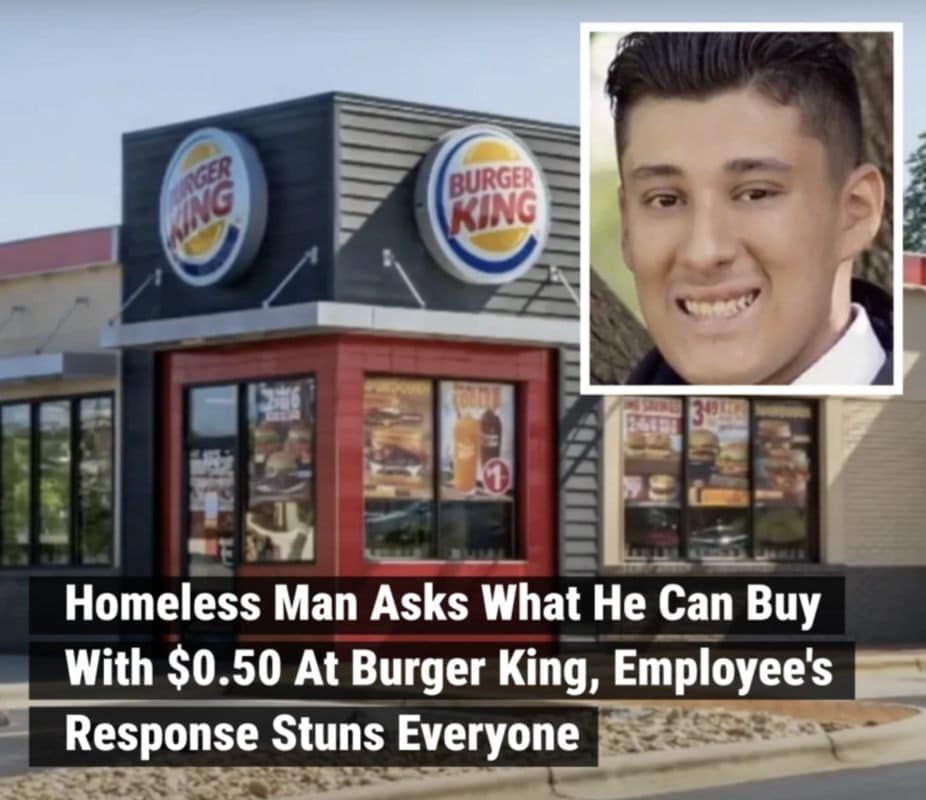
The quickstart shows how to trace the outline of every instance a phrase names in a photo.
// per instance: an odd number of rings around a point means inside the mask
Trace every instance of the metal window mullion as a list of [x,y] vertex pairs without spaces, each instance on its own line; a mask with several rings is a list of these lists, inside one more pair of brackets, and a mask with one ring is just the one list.
[[682,470],[682,489],[680,501],[679,532],[679,560],[686,562],[689,558],[688,546],[689,518],[690,511],[688,499],[689,495],[688,480],[688,455],[690,408],[689,410],[690,397],[682,397],[682,454],[681,462]]
[[248,423],[248,410],[247,405],[250,386],[257,382],[239,383],[236,388],[237,422],[235,456],[236,460],[235,483],[235,520],[233,564],[232,569],[233,578],[236,577],[238,565],[244,563],[243,554],[245,505],[249,503],[248,492],[248,475],[251,467],[247,444],[249,438],[247,429]]
[[431,379],[432,395],[432,406],[431,410],[432,420],[432,500],[434,511],[432,527],[432,546],[431,557],[437,559],[440,553],[441,509],[442,504],[441,495],[440,464],[441,428],[441,418],[440,409],[442,385],[443,381],[439,379]]
[[748,498],[747,515],[749,538],[747,549],[747,560],[756,561],[755,507],[755,485],[754,450],[757,440],[756,434],[757,426],[755,411],[755,403],[746,397],[748,412],[748,433],[747,454]]
[[3,434],[3,406],[0,404],[0,569],[4,564],[4,510],[5,512],[3,497],[4,499],[3,466],[3,445],[4,441]]
[[29,564],[33,566],[39,564],[39,530],[40,521],[39,460],[39,415],[38,411],[39,403],[34,402],[29,404],[29,482]]
[[70,505],[68,518],[70,555],[70,565],[82,564],[82,535],[80,523],[80,497],[79,474],[79,408],[80,400],[72,399],[69,403],[69,418],[70,422],[69,439],[70,456],[69,461],[70,480],[69,485]]

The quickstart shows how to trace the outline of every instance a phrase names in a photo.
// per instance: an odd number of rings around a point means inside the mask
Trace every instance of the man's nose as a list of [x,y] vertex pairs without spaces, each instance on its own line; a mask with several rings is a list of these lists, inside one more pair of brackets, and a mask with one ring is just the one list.
[[736,251],[736,238],[731,227],[731,221],[723,208],[714,202],[706,201],[700,204],[692,206],[688,218],[688,224],[679,248],[679,261],[689,269],[707,272],[728,266],[733,261]]

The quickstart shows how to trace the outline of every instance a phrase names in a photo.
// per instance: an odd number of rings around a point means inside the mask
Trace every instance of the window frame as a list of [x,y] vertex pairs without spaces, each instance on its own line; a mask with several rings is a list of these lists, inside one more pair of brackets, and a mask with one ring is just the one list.
[[[30,397],[0,401],[0,444],[3,435],[2,409],[9,406],[27,406],[29,413],[29,450],[30,454],[29,475],[29,534],[28,561],[24,564],[7,564],[3,562],[3,518],[0,512],[0,572],[7,572],[38,569],[45,570],[90,569],[109,569],[115,565],[116,495],[117,470],[116,456],[117,407],[114,390],[97,392]],[[82,562],[83,554],[80,506],[81,478],[80,440],[81,432],[80,407],[82,400],[109,400],[111,429],[109,456],[112,472],[109,489],[109,506],[111,510],[109,522],[109,556],[106,561]],[[41,433],[39,407],[53,402],[68,402],[69,427],[69,480],[68,563],[45,563],[39,560],[40,546],[40,479],[41,475],[40,442]],[[3,482],[2,461],[0,457],[0,488]]]
[[[189,507],[190,487],[189,446],[192,419],[191,396],[194,390],[226,386],[234,388],[236,403],[236,445],[234,449],[235,465],[234,559],[229,568],[233,574],[241,567],[258,569],[286,565],[316,565],[318,557],[317,522],[318,496],[317,466],[318,462],[317,408],[318,404],[318,379],[314,370],[309,372],[228,379],[183,384],[182,388],[181,493],[181,517],[180,568],[182,577],[189,577],[189,561],[190,511]],[[245,513],[250,501],[249,472],[250,468],[248,387],[252,385],[294,382],[311,380],[313,386],[312,399],[313,436],[312,447],[313,472],[312,479],[313,540],[312,559],[261,561],[247,561],[243,559]]]
[[[433,514],[431,529],[434,546],[432,550],[435,554],[440,552],[441,486],[440,472],[441,444],[441,383],[471,383],[492,384],[512,387],[512,405],[515,430],[513,444],[515,463],[512,476],[514,487],[511,503],[512,527],[508,537],[512,554],[503,558],[493,559],[479,559],[473,558],[451,559],[441,558],[437,555],[419,558],[405,556],[387,557],[369,556],[367,546],[366,507],[367,498],[362,491],[362,509],[361,550],[363,561],[370,565],[391,564],[464,564],[523,563],[527,558],[521,551],[526,548],[526,541],[522,539],[521,523],[522,497],[524,490],[524,466],[521,462],[523,427],[520,417],[522,385],[520,381],[488,378],[465,378],[443,375],[427,375],[411,373],[385,373],[377,371],[363,371],[363,393],[368,379],[427,381],[431,386],[431,445],[433,458],[432,495]],[[362,452],[366,428],[364,420],[360,430]],[[365,464],[360,473],[365,471]]]
[[[688,450],[690,422],[689,405],[691,400],[702,395],[687,395],[676,398],[681,400],[681,461],[679,475],[679,536],[678,557],[631,556],[628,545],[628,507],[624,498],[623,479],[625,475],[626,445],[622,434],[620,451],[621,503],[621,530],[623,562],[636,566],[671,566],[701,564],[720,566],[749,564],[796,565],[815,564],[820,562],[821,548],[820,470],[821,454],[819,427],[820,402],[813,398],[722,395],[718,399],[746,400],[748,407],[748,460],[747,469],[749,504],[745,507],[749,537],[745,556],[719,556],[694,558],[689,555],[689,541],[692,507],[688,498]],[[808,406],[810,411],[809,426],[812,434],[808,449],[810,466],[806,500],[807,536],[806,559],[791,559],[756,556],[755,520],[756,516],[754,453],[757,431],[756,404],[766,402],[795,402]],[[623,433],[625,406],[621,404],[621,430]]]

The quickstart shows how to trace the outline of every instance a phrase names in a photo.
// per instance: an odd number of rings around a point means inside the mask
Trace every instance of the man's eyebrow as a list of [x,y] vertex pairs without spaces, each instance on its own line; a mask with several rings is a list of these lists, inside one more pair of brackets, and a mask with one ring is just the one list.
[[664,164],[647,164],[637,167],[631,171],[630,176],[635,179],[644,179],[654,177],[675,177],[683,175],[682,169],[675,165],[666,163]]
[[738,158],[727,162],[724,167],[727,172],[744,173],[752,171],[764,171],[787,172],[792,170],[792,166],[785,162],[775,158]]

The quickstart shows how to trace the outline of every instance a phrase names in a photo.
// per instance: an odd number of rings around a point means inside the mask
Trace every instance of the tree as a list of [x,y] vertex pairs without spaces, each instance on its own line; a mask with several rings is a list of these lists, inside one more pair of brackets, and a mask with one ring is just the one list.
[[905,251],[918,252],[926,252],[926,132],[919,134],[920,145],[907,161],[910,171],[911,180],[904,194],[903,246]]
[[856,52],[856,70],[860,94],[865,132],[865,157],[880,168],[884,177],[886,192],[883,223],[872,247],[856,260],[854,274],[878,284],[889,290],[892,284],[893,200],[893,81],[893,54],[891,34],[878,32],[844,34]]

